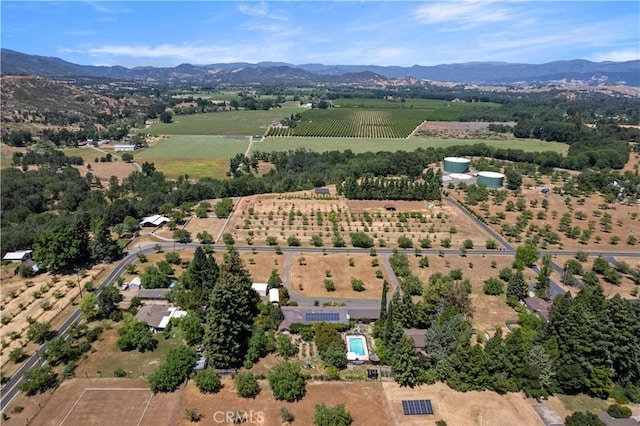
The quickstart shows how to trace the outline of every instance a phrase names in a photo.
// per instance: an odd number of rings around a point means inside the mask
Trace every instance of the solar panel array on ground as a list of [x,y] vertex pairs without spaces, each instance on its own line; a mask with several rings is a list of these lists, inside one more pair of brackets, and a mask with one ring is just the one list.
[[340,314],[335,312],[309,312],[305,314],[305,321],[322,321],[335,322],[340,321]]
[[433,414],[433,410],[432,405],[430,400],[403,400],[402,403],[403,411],[404,415],[412,415]]

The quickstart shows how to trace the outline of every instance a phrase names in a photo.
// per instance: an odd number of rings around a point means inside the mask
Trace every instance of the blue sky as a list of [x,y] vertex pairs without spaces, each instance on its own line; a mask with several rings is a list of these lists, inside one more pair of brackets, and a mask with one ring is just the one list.
[[623,61],[640,58],[640,2],[582,1],[451,1],[443,2],[421,1],[278,1],[114,2],[109,1],[31,2],[1,0],[1,46],[29,54],[53,56],[84,65],[173,66],[183,63],[206,64],[221,62],[243,62],[278,61],[294,63],[399,65],[403,66],[486,61],[541,63],[557,60],[584,59],[595,61]]

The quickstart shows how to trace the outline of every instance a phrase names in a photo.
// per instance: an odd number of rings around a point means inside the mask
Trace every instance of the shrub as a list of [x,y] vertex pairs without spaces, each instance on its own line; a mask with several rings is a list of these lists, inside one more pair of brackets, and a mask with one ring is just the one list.
[[187,408],[185,411],[185,418],[192,422],[197,422],[201,419],[201,415],[196,408]]
[[114,377],[120,378],[127,377],[128,374],[127,373],[123,368],[120,367],[116,369],[113,371]]
[[238,395],[244,398],[253,398],[258,395],[260,391],[260,387],[254,375],[250,372],[243,372],[237,374],[234,379],[234,382]]
[[353,290],[359,292],[361,292],[365,290],[364,284],[362,280],[353,278],[351,281],[351,285]]
[[632,410],[629,407],[621,405],[617,404],[613,404],[608,407],[607,412],[611,417],[616,418],[630,418],[632,414]]
[[212,368],[209,368],[198,371],[193,378],[194,382],[198,388],[202,393],[217,393],[222,387],[220,377]]
[[325,289],[329,292],[332,292],[336,290],[335,284],[333,280],[325,279],[324,282]]
[[500,295],[504,293],[504,283],[498,278],[492,277],[484,281],[483,290],[486,295]]

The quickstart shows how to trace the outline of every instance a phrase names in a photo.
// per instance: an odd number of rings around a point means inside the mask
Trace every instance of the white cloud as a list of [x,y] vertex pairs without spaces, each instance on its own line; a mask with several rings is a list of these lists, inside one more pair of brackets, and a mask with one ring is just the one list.
[[508,21],[514,19],[517,15],[514,10],[510,10],[500,6],[493,2],[489,1],[448,1],[450,2],[434,3],[421,6],[416,9],[414,13],[414,17],[418,22],[430,24],[437,24],[448,23],[462,25],[467,29],[473,26],[489,23]]
[[126,3],[118,2],[111,2],[103,3],[97,2],[89,1],[85,2],[97,12],[105,14],[117,14],[130,13],[133,11],[125,6]]
[[255,3],[243,3],[238,6],[238,10],[242,13],[254,17],[275,19],[278,20],[286,20],[287,18],[284,14],[276,13],[271,11],[267,2],[257,2]]
[[596,54],[590,59],[596,62],[612,61],[617,62],[622,62],[640,59],[640,49],[636,48],[634,49],[627,49],[602,52]]
[[250,43],[215,45],[192,44],[178,45],[171,44],[149,45],[117,45],[87,46],[76,48],[59,48],[58,52],[65,55],[76,54],[86,54],[103,64],[122,65],[127,64],[136,65],[143,64],[148,65],[152,63],[157,66],[174,66],[180,63],[203,64],[237,62],[244,62],[255,63],[266,60],[281,61],[288,61],[287,56],[294,46],[286,42],[282,42],[266,46]]

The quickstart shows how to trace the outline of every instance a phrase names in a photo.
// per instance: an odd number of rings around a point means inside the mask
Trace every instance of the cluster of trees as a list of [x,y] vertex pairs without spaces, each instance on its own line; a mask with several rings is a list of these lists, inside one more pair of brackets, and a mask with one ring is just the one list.
[[[640,361],[635,354],[640,352],[640,307],[618,296],[606,300],[600,285],[583,287],[575,298],[568,293],[555,299],[552,305],[548,323],[518,306],[520,327],[510,331],[505,337],[498,327],[495,336],[482,344],[472,344],[471,312],[464,312],[464,307],[451,302],[451,290],[441,293],[440,299],[429,289],[443,280],[431,279],[425,291],[430,296],[421,303],[424,308],[436,306],[431,312],[430,321],[407,324],[410,300],[404,300],[396,294],[376,325],[375,332],[378,353],[382,360],[392,365],[396,379],[402,386],[413,386],[422,382],[444,381],[454,389],[463,391],[487,389],[502,393],[524,390],[531,397],[542,397],[559,392],[570,394],[585,393],[604,399],[613,394],[628,401],[640,401]],[[403,333],[407,325],[425,327],[426,355],[419,356],[413,348],[413,341]],[[518,282],[517,271],[508,281]]]
[[441,200],[441,188],[440,173],[429,169],[422,177],[421,181],[412,181],[407,178],[401,178],[397,179],[365,176],[359,180],[354,177],[350,177],[342,184],[337,185],[338,194],[339,193],[350,199],[409,200]]

